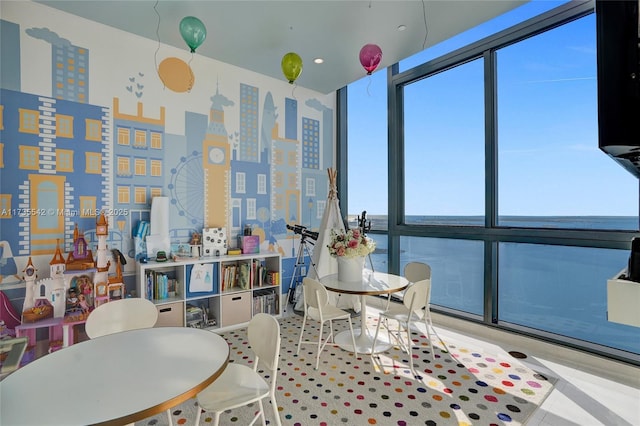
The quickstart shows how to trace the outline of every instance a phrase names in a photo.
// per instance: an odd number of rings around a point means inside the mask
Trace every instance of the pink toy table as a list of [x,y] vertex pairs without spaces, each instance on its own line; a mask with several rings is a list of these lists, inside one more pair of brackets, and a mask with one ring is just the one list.
[[62,321],[61,325],[63,330],[63,347],[67,347],[76,343],[74,340],[74,326],[85,323],[86,319],[75,321]]
[[63,347],[67,347],[74,344],[74,326],[76,325],[85,323],[87,319],[76,321],[67,321],[65,322],[63,318],[52,318],[31,323],[26,323],[16,326],[16,337],[20,337],[24,336],[28,337],[28,346],[34,346],[36,343],[36,331],[38,328],[49,327],[49,336],[48,338],[50,342],[58,340],[63,340]]
[[28,337],[28,346],[34,346],[36,343],[36,330],[39,328],[49,327],[49,341],[59,340],[63,339],[63,318],[50,318],[50,319],[29,323],[24,323],[15,327],[16,337],[20,337],[24,336]]

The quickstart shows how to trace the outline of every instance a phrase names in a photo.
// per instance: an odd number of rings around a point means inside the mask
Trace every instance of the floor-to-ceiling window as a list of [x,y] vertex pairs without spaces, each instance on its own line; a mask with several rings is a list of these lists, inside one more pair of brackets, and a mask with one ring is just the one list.
[[[533,2],[526,7],[473,30],[465,42],[464,34],[449,42],[450,48],[437,46],[408,60],[388,72],[389,82],[381,82],[384,73],[375,73],[373,81],[360,80],[348,87],[348,195],[345,199],[350,219],[366,209],[375,215],[371,234],[382,248],[374,257],[381,268],[398,274],[409,260],[422,260],[433,266],[433,309],[640,363],[640,329],[607,321],[606,280],[619,272],[628,261],[630,239],[638,233],[638,180],[598,149],[595,21],[592,2]],[[392,110],[388,115],[368,116],[383,103]],[[376,137],[360,138],[366,130],[375,130]],[[372,156],[357,156],[364,151]]]
[[343,216],[347,216],[350,228],[358,226],[358,218],[362,219],[365,211],[364,217],[371,226],[371,232],[367,235],[376,241],[376,251],[370,257],[376,270],[388,271],[387,217],[388,201],[387,193],[388,181],[387,170],[388,166],[387,83],[386,74],[384,70],[365,77],[350,85],[347,106],[349,123],[347,136],[349,140],[359,141],[358,143],[348,144],[348,171],[338,171],[347,175],[349,194],[346,198],[339,194],[339,198],[348,200],[348,205],[341,206]]
[[483,64],[482,59],[476,59],[426,79],[419,80],[405,87],[403,95],[404,117],[403,121],[404,137],[404,154],[402,159],[404,178],[404,224],[483,225],[485,208],[484,183],[484,121]]
[[499,49],[496,53],[497,133],[498,161],[498,225],[523,227],[609,229],[638,230],[638,197],[625,197],[624,194],[637,194],[638,180],[598,148],[597,84],[595,15],[591,14]]

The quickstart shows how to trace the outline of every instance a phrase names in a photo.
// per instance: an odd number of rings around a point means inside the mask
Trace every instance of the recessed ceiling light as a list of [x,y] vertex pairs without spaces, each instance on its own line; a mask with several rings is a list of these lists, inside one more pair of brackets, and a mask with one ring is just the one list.
[[402,24],[397,27],[397,31],[401,32],[402,31],[406,30],[407,26],[403,24]]
[[317,64],[322,64],[324,61],[324,59],[320,58],[316,58],[312,61]]

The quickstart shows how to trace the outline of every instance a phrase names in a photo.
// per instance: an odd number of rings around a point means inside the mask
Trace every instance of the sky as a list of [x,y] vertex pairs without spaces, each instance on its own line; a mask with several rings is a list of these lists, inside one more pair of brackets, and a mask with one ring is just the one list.
[[[534,216],[638,216],[638,179],[598,149],[595,15],[590,16],[500,50],[498,54],[498,159],[499,163],[498,192],[500,215]],[[411,215],[484,215],[484,133],[483,62],[479,60],[415,83],[405,89],[405,140],[406,214]],[[386,70],[380,69],[348,86],[349,214],[357,214],[364,210],[370,215],[385,215],[387,211],[387,115]],[[558,6],[566,2],[537,0],[529,3],[502,16],[424,51],[400,63],[401,72]]]

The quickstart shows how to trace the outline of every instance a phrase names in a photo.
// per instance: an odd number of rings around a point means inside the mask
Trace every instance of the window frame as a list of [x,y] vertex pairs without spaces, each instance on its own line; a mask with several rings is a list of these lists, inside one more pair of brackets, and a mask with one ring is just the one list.
[[[517,326],[498,321],[497,309],[498,285],[497,255],[498,243],[511,242],[629,250],[633,237],[640,237],[640,232],[609,230],[591,230],[497,227],[497,141],[495,94],[492,84],[495,80],[495,51],[501,48],[594,13],[594,0],[583,2],[570,2],[442,56],[401,72],[397,63],[387,67],[388,158],[388,229],[371,229],[370,234],[387,236],[388,241],[387,266],[390,273],[401,274],[400,255],[400,238],[407,236],[446,238],[464,240],[481,240],[484,245],[484,264],[483,315],[473,315],[444,307],[432,307],[433,311],[523,334],[562,345],[587,351],[640,365],[639,357],[619,350],[551,334],[542,330]],[[485,60],[485,108],[487,112],[485,131],[485,226],[468,227],[408,224],[404,223],[403,126],[403,87],[412,82],[423,79],[477,58]],[[347,87],[339,90],[337,94],[337,145],[338,191],[341,195],[341,208],[349,213],[348,203],[347,108]]]

